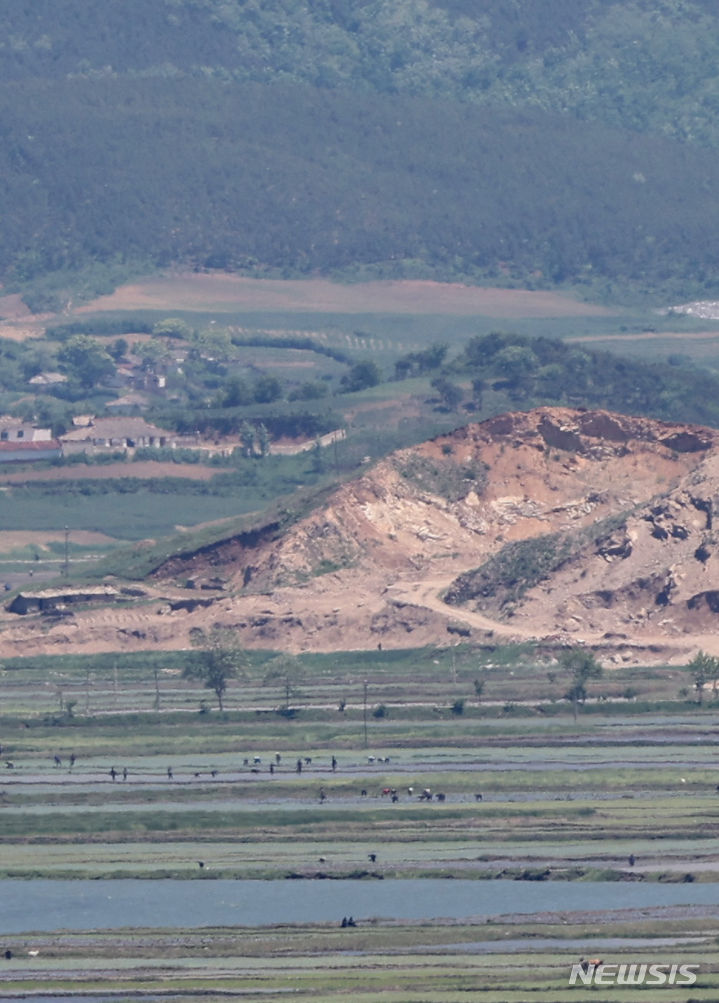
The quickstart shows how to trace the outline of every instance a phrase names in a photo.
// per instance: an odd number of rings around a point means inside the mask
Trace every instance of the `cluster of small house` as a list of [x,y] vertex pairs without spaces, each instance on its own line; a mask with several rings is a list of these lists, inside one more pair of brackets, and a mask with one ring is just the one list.
[[95,454],[99,452],[130,450],[142,447],[175,447],[179,445],[197,445],[196,438],[181,438],[148,422],[144,418],[135,416],[119,417],[101,417],[81,416],[73,420],[73,428],[61,436],[54,437],[50,428],[38,428],[9,417],[0,418],[0,463],[15,462],[27,462],[52,459],[77,453]]
[[[111,452],[132,452],[139,448],[187,448],[203,450],[211,454],[219,453],[230,454],[233,447],[233,442],[202,439],[199,433],[183,436],[158,427],[140,416],[120,416],[100,417],[82,415],[73,418],[73,427],[63,435],[53,437],[51,428],[39,428],[21,422],[16,418],[0,416],[0,464],[12,462],[24,463],[42,460],[49,460],[81,453],[89,456]],[[295,454],[315,448],[318,444],[325,447],[345,438],[345,429],[337,429],[320,437],[297,443],[272,443],[271,452],[282,455]]]
[[[135,362],[128,362],[117,365],[112,376],[103,380],[103,389],[117,392],[122,395],[108,402],[106,406],[112,413],[133,414],[149,409],[152,398],[167,397],[167,373],[148,371]],[[47,371],[37,374],[28,381],[35,392],[50,392],[59,385],[67,382],[68,378],[64,373]],[[170,363],[174,371],[181,373],[185,354],[175,354]]]

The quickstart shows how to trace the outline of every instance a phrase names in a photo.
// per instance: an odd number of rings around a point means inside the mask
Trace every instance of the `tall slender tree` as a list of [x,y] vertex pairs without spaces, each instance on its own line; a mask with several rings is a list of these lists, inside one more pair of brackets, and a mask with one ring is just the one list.
[[578,708],[579,704],[583,704],[586,698],[586,685],[589,680],[600,678],[603,673],[603,668],[592,653],[582,648],[572,648],[563,652],[559,659],[560,665],[570,676],[570,687],[566,694],[567,698],[572,701],[574,719],[577,719]]

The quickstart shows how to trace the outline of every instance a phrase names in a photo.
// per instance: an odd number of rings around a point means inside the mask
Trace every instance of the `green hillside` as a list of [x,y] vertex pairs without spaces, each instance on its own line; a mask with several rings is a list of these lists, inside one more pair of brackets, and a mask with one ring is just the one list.
[[249,270],[259,274],[424,275],[498,283],[581,284],[589,295],[611,295],[626,287],[686,296],[717,290],[716,207],[719,81],[719,8],[703,0],[563,0],[541,5],[532,0],[383,0],[261,4],[256,0],[107,0],[100,6],[77,0],[0,3],[0,164],[6,183],[0,196],[3,231],[0,272],[7,289],[22,289],[33,307],[58,306],[67,290],[101,291],[125,275],[178,263],[193,267]]

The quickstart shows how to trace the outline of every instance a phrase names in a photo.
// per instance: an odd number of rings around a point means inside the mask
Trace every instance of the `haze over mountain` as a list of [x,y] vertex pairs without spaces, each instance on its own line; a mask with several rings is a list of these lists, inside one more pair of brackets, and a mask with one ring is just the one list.
[[0,99],[3,243],[0,249],[0,275],[8,289],[21,288],[35,309],[60,305],[68,288],[99,291],[125,275],[174,264],[248,270],[259,274],[428,275],[486,281],[581,284],[590,295],[607,295],[628,285],[666,297],[716,291],[718,188],[719,8],[707,0],[565,0],[539,4],[531,0],[384,0],[262,4],[253,0],[108,0],[100,5],[74,0],[35,0],[0,5]]

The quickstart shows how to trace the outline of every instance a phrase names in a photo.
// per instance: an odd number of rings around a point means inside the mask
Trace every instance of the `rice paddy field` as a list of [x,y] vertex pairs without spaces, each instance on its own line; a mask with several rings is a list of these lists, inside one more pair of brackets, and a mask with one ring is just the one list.
[[[459,648],[304,656],[289,691],[268,673],[269,653],[255,653],[243,678],[231,682],[220,714],[212,692],[183,677],[183,653],[6,661],[0,676],[0,1000],[219,999],[434,1001],[705,1000],[719,999],[719,767],[717,761],[719,707],[710,693],[699,706],[686,671],[677,667],[616,670],[596,682],[576,721],[554,672],[530,647],[486,650]],[[601,959],[607,966],[656,965],[667,975],[663,985],[626,984],[626,969],[608,968],[610,982],[570,985],[571,968],[583,958]],[[99,923],[77,907],[78,895],[87,888],[104,902]],[[118,901],[139,887],[136,919],[126,923]],[[313,918],[296,918],[320,893],[333,903]],[[277,894],[284,900],[259,921],[249,908]],[[689,965],[695,981],[682,980],[673,965]],[[159,907],[169,899],[177,903],[168,915]]]
[[[4,990],[14,992],[16,997],[42,989],[42,999],[63,998],[62,992],[79,992],[83,999],[135,999],[142,998],[223,1000],[237,998],[253,1000],[312,999],[325,1003],[338,1003],[345,1000],[444,1003],[466,1000],[512,1003],[530,1000],[557,1003],[579,999],[632,1001],[640,998],[666,1001],[717,1000],[717,974],[709,972],[702,944],[708,934],[706,920],[682,923],[681,963],[702,969],[691,988],[666,985],[652,991],[651,987],[569,985],[571,967],[566,957],[576,958],[577,944],[591,944],[595,936],[592,924],[561,921],[556,916],[542,923],[523,922],[500,924],[489,930],[475,925],[375,924],[362,930],[331,929],[321,925],[281,926],[261,931],[220,928],[166,933],[144,930],[115,934],[60,935],[50,940],[36,935],[25,942],[35,955],[24,971],[14,959],[5,970]],[[665,956],[675,926],[658,922],[631,924],[611,923],[612,942],[627,939],[631,947],[610,949],[616,964],[649,964],[653,958]]]

